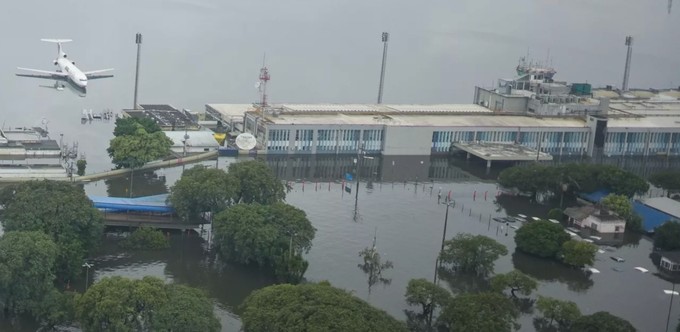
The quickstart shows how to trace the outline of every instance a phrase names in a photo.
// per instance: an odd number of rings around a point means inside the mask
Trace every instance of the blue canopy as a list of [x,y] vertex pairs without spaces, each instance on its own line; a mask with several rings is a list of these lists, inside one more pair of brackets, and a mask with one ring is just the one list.
[[611,191],[607,189],[601,189],[591,193],[580,193],[579,196],[584,199],[592,203],[598,203],[605,197],[611,193]]
[[95,196],[88,196],[93,202],[93,206],[96,208],[105,210],[109,212],[126,212],[130,211],[135,212],[148,212],[169,213],[173,213],[174,209],[165,202],[169,194],[163,194],[161,195],[157,195],[132,198],[117,197]]

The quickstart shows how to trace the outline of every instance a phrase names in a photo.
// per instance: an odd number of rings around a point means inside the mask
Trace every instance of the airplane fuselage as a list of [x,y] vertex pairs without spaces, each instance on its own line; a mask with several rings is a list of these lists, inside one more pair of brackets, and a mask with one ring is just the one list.
[[72,61],[65,57],[63,53],[61,53],[59,58],[55,60],[56,64],[59,68],[58,71],[67,74],[67,81],[75,88],[85,93],[87,85],[88,80],[86,75],[80,70],[77,67]]

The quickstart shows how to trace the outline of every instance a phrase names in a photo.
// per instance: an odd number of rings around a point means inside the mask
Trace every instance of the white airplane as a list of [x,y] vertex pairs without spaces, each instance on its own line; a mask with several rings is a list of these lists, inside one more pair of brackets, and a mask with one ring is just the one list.
[[111,75],[101,75],[100,73],[111,71],[114,69],[108,69],[89,71],[84,72],[77,68],[74,62],[68,59],[66,54],[62,48],[62,44],[73,41],[69,39],[41,39],[41,41],[56,43],[58,48],[58,54],[53,63],[58,67],[56,71],[49,71],[18,67],[17,69],[36,73],[38,74],[16,74],[16,76],[33,78],[50,79],[56,81],[54,86],[41,86],[62,90],[66,87],[65,83],[82,97],[84,97],[87,91],[88,80],[114,77]]

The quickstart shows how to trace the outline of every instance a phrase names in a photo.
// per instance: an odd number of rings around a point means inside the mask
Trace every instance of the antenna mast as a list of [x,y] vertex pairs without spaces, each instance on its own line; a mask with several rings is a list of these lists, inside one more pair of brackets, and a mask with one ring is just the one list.
[[267,98],[266,89],[267,83],[270,79],[270,75],[269,74],[268,69],[265,64],[266,62],[266,53],[263,57],[263,65],[261,69],[260,68],[259,82],[258,87],[261,94],[261,101],[260,105],[261,105],[263,111],[265,110],[264,109],[267,105]]

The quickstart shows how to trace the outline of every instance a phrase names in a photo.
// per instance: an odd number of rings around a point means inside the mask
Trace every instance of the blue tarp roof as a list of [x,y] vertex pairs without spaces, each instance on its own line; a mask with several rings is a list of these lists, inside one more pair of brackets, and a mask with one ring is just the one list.
[[655,228],[661,225],[667,221],[676,219],[670,215],[650,207],[636,200],[633,204],[633,210],[642,217],[643,222],[642,223],[643,229],[647,232],[653,232]]
[[140,212],[150,212],[171,213],[175,210],[165,202],[169,194],[163,194],[161,195],[157,195],[132,198],[117,197],[95,196],[88,196],[93,202],[94,208],[103,209],[110,212],[118,211],[119,212],[133,211]]

